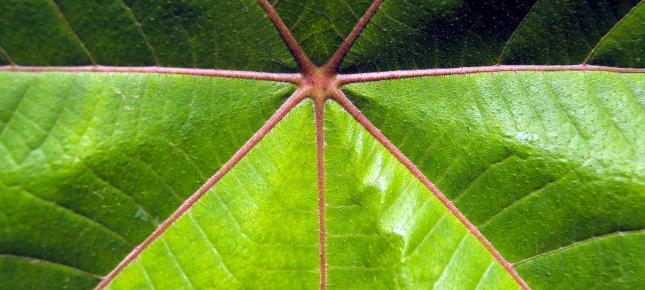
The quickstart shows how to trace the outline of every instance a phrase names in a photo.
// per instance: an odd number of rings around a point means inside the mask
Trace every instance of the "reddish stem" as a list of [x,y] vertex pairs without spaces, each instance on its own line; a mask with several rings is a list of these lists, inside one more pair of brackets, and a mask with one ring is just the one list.
[[490,72],[517,71],[601,71],[627,73],[644,73],[645,69],[633,68],[623,68],[599,66],[579,64],[581,65],[505,65],[455,68],[445,68],[414,70],[407,70],[352,74],[340,75],[337,78],[341,85],[352,83],[376,81],[393,79],[419,77],[443,75],[464,74],[468,74]]
[[324,177],[325,172],[324,171],[324,99],[320,98],[315,98],[314,102],[316,133],[317,163],[317,169],[318,173],[317,177],[318,193],[319,232],[320,276],[320,290],[326,290],[326,274],[327,270],[326,255],[326,238],[325,215],[325,208]]
[[414,176],[420,180],[467,228],[492,254],[497,261],[502,265],[519,284],[524,289],[529,289],[528,285],[524,281],[509,262],[504,259],[501,255],[485,237],[479,231],[454,205],[433,183],[429,181],[417,167],[376,128],[344,94],[341,90],[337,90],[333,99],[340,103],[343,108],[348,112],[397,158],[398,160],[412,172]]
[[340,65],[343,59],[348,52],[351,47],[356,39],[376,12],[381,4],[383,0],[375,0],[358,21],[351,31],[341,44],[336,51],[330,58],[323,67],[326,71],[335,73]]
[[109,72],[132,73],[149,73],[172,74],[178,74],[236,78],[251,79],[288,82],[296,84],[300,84],[301,75],[296,73],[273,73],[246,71],[224,70],[185,68],[148,67],[129,67],[107,66],[81,66],[63,67],[15,66],[0,66],[0,71],[44,72],[71,72],[75,73],[82,72]]
[[[180,74],[290,82],[300,87],[248,141],[210,178],[147,238],[120,262],[115,269],[102,280],[96,289],[104,289],[128,265],[135,259],[173,223],[180,217],[227,173],[295,106],[308,94],[313,94],[316,126],[318,204],[320,243],[320,289],[326,289],[326,278],[327,272],[324,180],[324,100],[328,92],[332,92],[334,99],[338,102],[427,187],[481,242],[524,289],[528,289],[527,285],[515,270],[465,216],[421,173],[419,169],[392,144],[351,102],[337,87],[345,84],[403,78],[443,75],[509,71],[602,71],[626,73],[643,73],[645,69],[608,67],[588,65],[506,65],[454,68],[380,72],[337,75],[338,68],[354,42],[381,5],[382,0],[375,0],[353,28],[335,52],[322,68],[317,68],[311,61],[268,0],[258,0],[275,26],[299,66],[301,74],[255,72],[245,71],[181,68],[147,67],[89,66],[64,67],[0,66],[0,71],[51,72],[109,72]],[[0,47],[0,51],[13,64],[4,51]]]
[[147,238],[122,260],[113,271],[108,274],[96,287],[97,290],[106,288],[111,282],[120,272],[143,252],[148,246],[164,233],[166,229],[186,212],[196,202],[207,192],[227,173],[256,145],[260,142],[265,135],[269,133],[284,116],[304,98],[304,94],[302,90],[297,90],[292,95],[274,114],[228,161],[189,198]]
[[306,73],[310,73],[316,67],[311,61],[299,44],[288,28],[282,20],[273,6],[266,0],[259,0],[259,3],[265,11],[273,23],[276,28],[279,32],[283,40],[287,46],[296,61],[297,62],[301,72]]

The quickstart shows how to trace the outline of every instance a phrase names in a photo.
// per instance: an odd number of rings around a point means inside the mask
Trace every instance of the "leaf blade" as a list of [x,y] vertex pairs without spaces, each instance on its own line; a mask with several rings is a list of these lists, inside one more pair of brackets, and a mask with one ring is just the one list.
[[[632,134],[645,125],[640,94],[643,82],[640,74],[624,74],[601,72],[512,72],[431,77],[349,85],[348,94],[368,117],[429,177],[482,232],[501,253],[511,263],[587,238],[621,229],[637,230],[643,228],[641,210],[643,203],[641,157],[636,154],[644,145],[642,136]],[[568,273],[584,273],[585,269],[572,267],[549,273],[563,278]],[[543,285],[546,276],[530,276],[529,284]],[[626,249],[632,256],[637,254]]]
[[430,190],[364,128],[335,102],[327,101],[325,111],[325,170],[330,173],[325,176],[328,259],[328,286],[342,288],[372,288],[381,285],[391,288],[475,288],[480,282],[493,284],[496,289],[519,289],[519,285],[485,247]]
[[171,1],[160,4],[153,1],[134,1],[108,0],[85,2],[62,0],[32,0],[28,1],[3,1],[0,5],[0,45],[16,65],[51,66],[91,65],[93,58],[98,65],[123,66],[144,66],[191,67],[248,70],[293,71],[295,64],[276,31],[259,6],[254,3],[220,1],[216,3]]
[[99,275],[108,273],[126,253],[140,242],[212,173],[227,160],[281,104],[294,88],[289,84],[249,80],[149,74],[55,73],[31,73],[1,72],[0,77],[0,144],[0,178],[2,215],[0,223],[4,233],[0,238],[0,252],[31,257],[66,265]]
[[[132,289],[134,281],[163,288],[170,286],[166,283],[184,279],[176,272],[167,271],[172,263],[160,264],[156,258],[164,251],[173,250],[187,277],[196,289],[216,287],[235,288],[273,287],[278,288],[295,285],[299,287],[311,288],[318,285],[318,252],[315,138],[311,101],[305,101],[296,107],[270,132],[228,173],[187,212],[168,228],[161,237],[152,243],[109,284],[111,289]],[[145,282],[146,276],[140,269],[144,264],[150,280]],[[290,174],[295,171],[302,174]]]
[[[583,64],[587,56],[607,32],[632,8],[639,5],[639,1],[597,1],[592,3],[583,1],[510,1],[450,2],[397,1],[383,4],[350,51],[342,67],[344,71],[354,72],[476,66],[504,64]],[[609,66],[622,66],[628,63],[641,68],[643,63],[622,60],[640,52],[639,48],[626,42],[623,48],[621,42],[607,48],[607,54],[616,54],[602,64]]]

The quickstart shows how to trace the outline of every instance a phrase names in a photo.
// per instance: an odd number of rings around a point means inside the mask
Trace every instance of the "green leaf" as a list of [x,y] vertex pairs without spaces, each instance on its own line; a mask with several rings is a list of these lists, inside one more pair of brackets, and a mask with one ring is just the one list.
[[476,237],[405,167],[380,143],[334,101],[328,101],[325,110],[325,174],[326,217],[329,287],[342,289],[353,288],[364,289],[387,288],[423,289],[434,288],[450,288],[473,289],[477,287],[501,289],[519,288],[517,284],[509,274]]
[[[13,256],[0,256],[0,263],[19,263],[25,273],[40,273],[47,267],[53,274],[40,276],[51,277],[48,284],[64,286],[57,282],[80,274],[71,272],[69,268],[94,274],[85,278],[97,283],[97,276],[107,274],[129,251],[146,237],[216,169],[224,163],[280,104],[291,90],[289,85],[271,82],[147,74],[120,74],[0,73],[0,230],[0,253],[8,253]],[[7,281],[14,273],[1,271],[0,281]],[[35,278],[20,283],[46,283]],[[23,257],[25,261],[19,262],[15,256]],[[28,261],[43,260],[37,264]]]
[[318,234],[315,131],[311,102],[307,101],[296,108],[186,213],[119,275],[110,286],[111,289],[183,289],[238,288],[255,289],[269,287],[278,289],[293,288],[315,288],[319,282]]
[[[516,263],[516,268],[529,285],[541,285],[546,288],[585,287],[571,281],[577,277],[597,282],[602,277],[613,277],[603,281],[611,286],[619,278],[624,285],[638,285],[645,273],[641,247],[631,247],[635,240],[645,244],[645,176],[644,163],[645,137],[639,133],[645,130],[644,83],[642,75],[599,72],[508,72],[504,73],[445,76],[355,84],[347,87],[347,92],[369,119],[431,179],[482,232],[510,263]],[[595,244],[598,239],[603,239],[603,246]]]
[[[368,25],[349,53],[344,63],[344,70],[365,71],[441,67],[475,66],[501,64],[578,64],[586,61],[597,44],[602,44],[604,35],[609,34],[617,23],[624,30],[633,31],[634,38],[623,46],[623,42],[606,45],[602,53],[619,55],[603,61],[595,57],[591,58],[590,64],[598,64],[629,67],[645,67],[640,60],[643,54],[642,37],[638,37],[642,19],[637,13],[628,14],[631,8],[643,6],[639,0],[597,1],[540,0],[536,1],[386,1]],[[620,21],[623,17],[632,18],[632,21]]]
[[54,287],[60,289],[89,289],[95,286],[100,276],[56,263],[30,258],[3,254],[0,258],[0,285],[14,289],[46,289]]
[[355,24],[359,18],[372,2],[371,0],[333,1],[304,0],[287,0],[275,2],[276,9],[285,23],[294,34],[295,37],[314,63],[319,64],[323,64],[334,52]]
[[590,63],[605,65],[617,65],[629,67],[643,67],[641,60],[643,55],[645,55],[645,32],[639,28],[645,18],[645,6],[641,2],[635,7],[612,28],[598,43],[592,52],[588,57]]
[[[362,71],[503,64],[575,64],[584,63],[629,67],[644,67],[641,23],[643,13],[628,13],[642,6],[638,0],[582,1],[578,0],[434,1],[385,1],[354,46],[344,62],[345,71]],[[9,63],[7,56],[17,65],[101,65],[190,67],[280,71],[293,70],[295,65],[271,24],[255,1],[181,1],[121,0],[82,1],[66,0],[8,0],[0,2],[0,46],[6,53],[0,53],[0,63]],[[276,1],[276,9],[314,63],[323,64],[336,49],[371,2],[367,0],[321,1],[316,0],[294,1]]]
[[[316,199],[316,159],[315,132],[311,101],[306,101],[297,107],[220,181],[153,243],[114,280],[110,289],[249,288],[314,288],[319,284],[318,233],[318,215]],[[325,112],[325,173],[325,213],[328,286],[336,288],[415,288],[444,287],[475,288],[479,284],[497,288],[518,288],[514,280],[492,256],[479,240],[410,172],[382,145],[336,103],[328,101]],[[293,131],[301,132],[294,139]]]
[[191,67],[257,70],[291,70],[294,66],[294,62],[262,9],[253,1],[218,1],[214,3],[207,1],[153,1],[111,0],[89,1],[61,0],[9,0],[0,2],[0,45],[15,65],[88,65],[95,64],[119,66],[146,66]]
[[382,1],[378,0],[306,1],[249,1],[57,0],[0,0],[0,289],[86,289],[111,283],[111,288],[473,288],[480,289],[531,288],[539,289],[638,288],[645,283],[645,166],[645,97],[643,21],[645,8],[639,0]]

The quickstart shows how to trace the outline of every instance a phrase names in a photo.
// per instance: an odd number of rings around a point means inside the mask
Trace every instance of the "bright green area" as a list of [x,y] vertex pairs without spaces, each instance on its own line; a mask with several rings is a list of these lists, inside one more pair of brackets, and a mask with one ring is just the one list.
[[474,235],[404,166],[378,141],[335,102],[328,100],[325,112],[325,179],[328,279],[328,288],[339,289],[476,289],[511,289],[519,287],[510,275]]
[[[640,1],[636,0],[615,0],[587,1],[583,0],[467,1],[452,0],[435,1],[411,0],[407,1],[386,1],[354,45],[344,63],[344,69],[348,71],[367,71],[443,67],[475,66],[500,64],[581,64],[606,34]],[[628,36],[621,32],[620,41],[604,47],[602,54],[612,57],[592,58],[590,64],[626,67],[644,67],[642,37],[628,38],[642,34],[642,16],[632,21],[622,21],[621,30],[632,31]]]
[[[529,284],[551,288],[567,287],[585,289],[584,284],[570,283],[571,277],[594,277],[594,282],[611,284],[617,287],[638,288],[637,279],[616,277],[611,274],[625,267],[615,264],[631,265],[636,277],[643,277],[645,261],[642,250],[626,241],[585,251],[584,259],[570,251],[557,251],[562,247],[577,248],[618,232],[641,232],[645,226],[645,136],[641,134],[645,129],[645,81],[642,75],[600,72],[507,72],[406,79],[357,84],[346,87],[347,93],[373,123],[425,173],[484,234],[508,261],[515,263],[524,261],[518,269]],[[612,241],[626,239],[627,235],[617,235]],[[642,234],[632,238],[645,243]],[[548,263],[541,266],[531,266],[535,263]]]
[[[293,89],[291,85],[272,82],[172,75],[104,73],[0,73],[0,254],[0,268],[13,270],[0,272],[0,289],[38,288],[45,283],[48,289],[64,288],[69,279],[70,286],[97,282],[96,276],[108,273],[126,254],[146,237],[231,156],[273,113]],[[19,280],[30,275],[31,279]]]
[[170,227],[112,282],[109,289],[316,289],[319,284],[319,245],[317,200],[318,196],[316,162],[315,130],[312,101],[305,101],[295,108],[267,135],[227,174],[188,211]]
[[0,45],[13,62],[20,65],[90,65],[94,63],[102,65],[188,67],[251,70],[283,71],[294,69],[295,63],[272,24],[256,1],[160,1],[145,0],[139,1],[123,0],[76,1],[72,0],[0,0]]
[[[318,226],[315,132],[311,101],[305,101],[293,110],[219,182],[157,240],[153,243],[112,282],[110,289],[186,289],[225,288],[316,289],[319,285]],[[336,103],[329,101],[325,111],[325,167],[327,284],[330,289],[427,288],[513,289],[519,286],[485,248],[429,190],[371,135]]]

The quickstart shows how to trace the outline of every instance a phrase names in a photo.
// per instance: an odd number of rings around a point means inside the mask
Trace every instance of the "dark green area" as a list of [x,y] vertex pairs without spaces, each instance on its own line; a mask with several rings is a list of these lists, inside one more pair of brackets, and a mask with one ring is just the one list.
[[[495,1],[419,1],[385,1],[380,9],[351,50],[343,65],[344,71],[368,71],[425,68],[473,66],[504,64],[581,64],[593,53],[593,49],[631,9],[641,1],[635,0],[605,0],[601,1],[565,0],[523,1],[519,0]],[[613,56],[600,59],[591,58],[590,64],[625,67],[644,67],[643,62],[637,60],[643,57],[642,36],[612,45],[605,45],[602,54]],[[632,31],[631,36],[637,36],[642,30],[643,17],[633,16],[639,20],[624,21],[619,24],[620,29]]]
[[82,44],[77,40],[76,36],[49,0],[9,0],[0,2],[0,46],[15,64],[30,65],[85,65],[92,64],[88,54],[84,50]]
[[295,69],[295,63],[269,19],[255,1],[148,1],[109,0],[89,1],[55,0],[9,0],[0,2],[0,45],[17,65],[90,65],[94,62],[100,65],[189,67],[247,70],[286,71]]
[[[507,49],[501,56],[501,63],[510,64],[576,64],[583,63],[593,53],[593,49],[612,29],[616,24],[640,27],[642,23],[619,22],[634,6],[640,5],[638,0],[613,0],[595,1],[547,0],[538,2],[523,24],[517,31],[515,36],[507,43]],[[614,53],[629,55],[632,50],[639,48],[626,46],[628,47],[614,47]],[[632,63],[615,62],[603,64],[613,66],[630,67]],[[643,63],[636,66],[643,67]]]
[[370,5],[373,0],[347,0],[331,1],[309,0],[286,0],[284,1],[275,1],[276,9],[283,20],[289,28],[313,62],[318,65],[323,65],[327,60],[335,51]]
[[[350,51],[342,67],[345,72],[509,64],[579,64],[588,60],[589,64],[624,67],[643,67],[642,13],[639,0],[548,0],[460,1],[456,0],[440,1],[411,0],[407,1],[385,1]],[[295,71],[295,63],[272,24],[256,1],[114,0],[84,1],[60,0],[8,0],[0,2],[0,45],[16,65],[100,65],[187,67],[247,70]],[[314,63],[321,65],[330,57],[371,3],[367,0],[311,1],[286,1],[275,2],[276,10]],[[6,57],[0,55],[0,63],[9,63]]]
[[612,30],[599,43],[595,49],[594,53],[589,56],[589,63],[604,65],[608,66],[617,64],[628,67],[643,67],[645,52],[645,30],[641,28],[645,22],[645,6],[641,2],[626,15]]
[[401,69],[472,66],[497,63],[499,53],[507,40],[528,12],[533,1],[508,0],[504,1],[416,1],[384,1],[380,9],[350,51],[344,63],[344,70],[353,71],[367,71]]
[[13,289],[17,290],[26,289],[91,289],[98,283],[100,278],[90,273],[83,272],[73,268],[45,261],[22,257],[6,255],[0,255],[0,286],[7,287],[6,289]]

